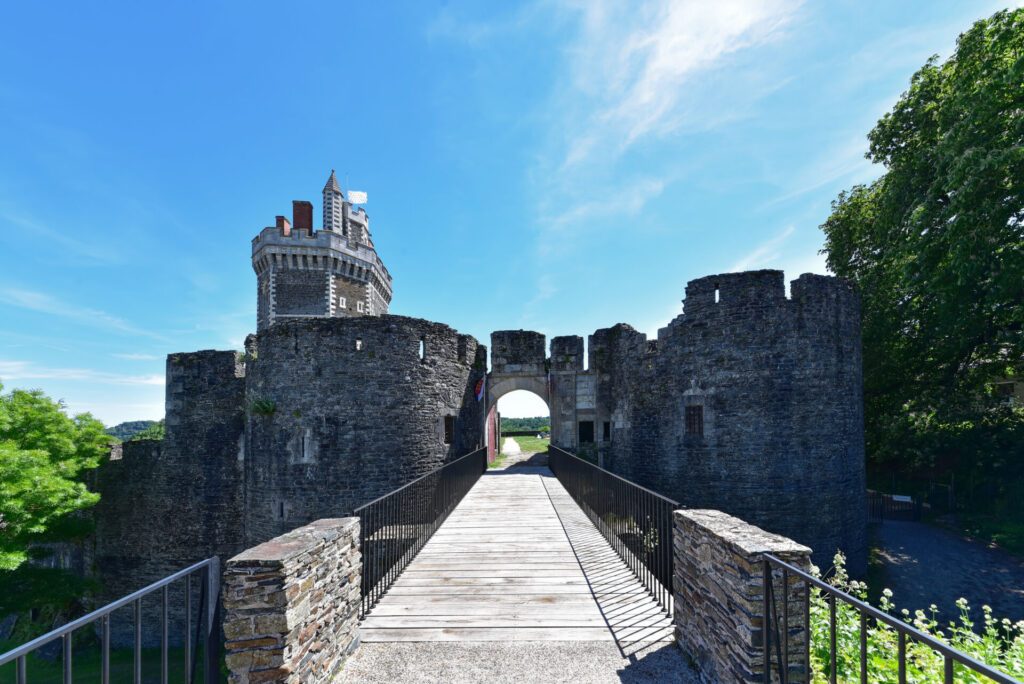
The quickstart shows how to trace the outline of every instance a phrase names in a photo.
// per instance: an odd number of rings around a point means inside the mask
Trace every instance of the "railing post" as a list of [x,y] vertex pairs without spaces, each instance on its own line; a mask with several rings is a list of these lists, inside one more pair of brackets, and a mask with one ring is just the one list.
[[219,557],[213,556],[206,568],[206,589],[207,595],[205,620],[206,624],[204,651],[204,684],[211,684],[219,680],[219,674],[220,652],[221,648],[219,615],[221,574]]

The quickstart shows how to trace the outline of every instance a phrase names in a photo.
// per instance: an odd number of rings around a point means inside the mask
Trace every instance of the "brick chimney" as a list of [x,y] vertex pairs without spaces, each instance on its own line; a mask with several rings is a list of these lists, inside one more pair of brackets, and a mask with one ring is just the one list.
[[293,224],[295,229],[300,230],[304,229],[312,233],[313,227],[313,206],[311,202],[299,200],[293,200]]
[[276,216],[276,226],[283,236],[289,236],[291,232],[291,224],[286,217],[282,216]]

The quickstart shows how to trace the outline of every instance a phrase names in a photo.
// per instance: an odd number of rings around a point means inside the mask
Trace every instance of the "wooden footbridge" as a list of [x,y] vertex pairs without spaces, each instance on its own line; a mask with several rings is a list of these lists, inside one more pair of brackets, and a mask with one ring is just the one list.
[[671,617],[614,550],[547,467],[516,467],[484,473],[367,615],[361,625],[363,642],[413,641],[589,641],[614,640],[621,644],[672,641]]

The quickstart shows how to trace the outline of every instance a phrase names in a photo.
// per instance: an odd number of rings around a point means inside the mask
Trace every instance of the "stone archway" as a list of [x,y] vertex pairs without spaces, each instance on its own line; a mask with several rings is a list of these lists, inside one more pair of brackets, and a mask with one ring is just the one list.
[[543,400],[550,411],[551,405],[547,375],[531,375],[501,376],[489,373],[487,385],[487,413],[497,406],[498,400],[503,396],[513,391],[522,390],[530,392]]

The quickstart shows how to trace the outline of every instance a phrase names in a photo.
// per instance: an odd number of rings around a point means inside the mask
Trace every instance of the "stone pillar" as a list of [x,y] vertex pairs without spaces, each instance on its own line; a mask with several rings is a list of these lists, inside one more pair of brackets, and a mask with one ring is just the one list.
[[[674,514],[674,615],[676,642],[695,664],[702,682],[764,682],[764,631],[763,554],[768,553],[805,571],[809,571],[811,549],[716,510],[676,510]],[[787,592],[789,611],[788,669],[790,682],[806,682],[808,670],[806,659],[806,633],[804,625],[806,584],[791,575]],[[775,609],[782,634],[783,599],[780,570],[774,573]],[[771,648],[774,662],[777,644],[772,643]],[[772,682],[779,679],[773,666]]]
[[287,683],[330,682],[338,672],[345,659],[358,646],[361,564],[358,517],[336,519],[322,519],[249,549],[229,560],[224,573],[223,601],[225,613],[226,660],[232,684],[263,682]]

